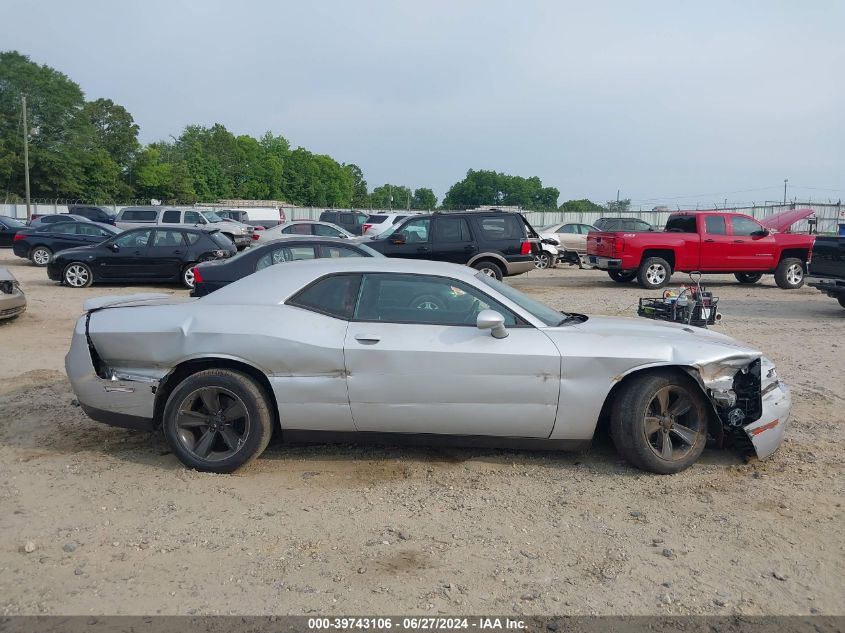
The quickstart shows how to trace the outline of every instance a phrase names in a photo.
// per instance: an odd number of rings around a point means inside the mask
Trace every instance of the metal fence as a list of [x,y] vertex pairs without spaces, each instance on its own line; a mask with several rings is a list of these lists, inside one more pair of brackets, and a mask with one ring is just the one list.
[[[532,226],[539,228],[553,223],[572,222],[591,224],[601,217],[638,217],[655,226],[663,226],[672,211],[631,211],[622,213],[606,211],[591,212],[538,211],[522,210],[523,214]],[[809,208],[814,211],[817,222],[816,229],[818,233],[837,233],[839,223],[845,223],[844,204],[808,203],[792,202],[785,204],[772,204],[749,207],[726,208],[719,210],[743,213],[759,219],[781,211],[798,208]],[[326,207],[306,207],[284,206],[287,219],[318,219]],[[33,214],[44,214],[67,213],[68,205],[80,201],[70,201],[61,204],[57,202],[31,204]],[[26,219],[26,205],[22,203],[0,203],[0,214],[21,219]],[[402,212],[402,209],[366,209],[367,214]],[[806,221],[801,221],[792,228],[797,232],[805,232],[809,229]],[[121,205],[103,205],[116,211],[133,204]],[[342,211],[351,209],[331,209],[335,211]],[[197,207],[206,206],[197,203]],[[216,204],[207,206],[220,206]]]

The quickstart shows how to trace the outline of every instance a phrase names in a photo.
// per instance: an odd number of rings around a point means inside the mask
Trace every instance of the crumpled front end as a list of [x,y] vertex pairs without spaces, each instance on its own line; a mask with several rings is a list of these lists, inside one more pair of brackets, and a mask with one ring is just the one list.
[[66,371],[72,387],[82,408],[88,416],[97,421],[116,426],[144,430],[153,430],[155,392],[165,372],[114,370],[102,363],[88,337],[87,326],[90,314],[86,314],[78,320],[75,327],[70,349],[65,359]]
[[699,368],[702,380],[722,424],[725,438],[729,441],[763,459],[773,454],[781,444],[790,419],[791,395],[787,385],[778,378],[773,362],[764,357],[750,358],[737,355]]

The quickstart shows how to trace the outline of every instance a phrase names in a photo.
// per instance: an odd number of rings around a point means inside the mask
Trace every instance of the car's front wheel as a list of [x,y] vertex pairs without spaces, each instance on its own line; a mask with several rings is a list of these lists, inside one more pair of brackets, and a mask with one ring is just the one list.
[[689,467],[700,457],[706,445],[707,435],[708,413],[704,399],[699,389],[688,376],[669,372],[660,372],[631,377],[621,388],[612,404],[611,425],[611,435],[618,452],[631,464],[644,470],[660,474],[677,473]]
[[609,270],[608,273],[609,277],[616,282],[621,283],[628,283],[637,277],[637,273],[634,271],[627,271]]
[[264,390],[254,379],[240,372],[227,369],[211,369],[192,374],[181,382],[168,397],[163,416],[163,429],[166,440],[177,457],[188,467],[207,472],[230,473],[256,458],[265,450],[272,434],[273,416]]
[[34,265],[41,267],[47,266],[50,261],[52,254],[51,250],[49,248],[42,246],[37,246],[30,253],[30,259]]
[[740,284],[753,284],[758,282],[763,277],[762,273],[735,273],[735,277]]
[[547,269],[551,267],[552,261],[552,255],[544,251],[534,256],[534,262],[535,268],[540,269]]
[[93,282],[93,274],[91,268],[86,264],[79,262],[74,262],[65,267],[63,274],[63,282],[70,287],[81,288],[90,286]]
[[778,266],[774,275],[776,283],[781,289],[797,289],[802,287],[804,283],[804,266],[800,259],[796,258],[785,258]]

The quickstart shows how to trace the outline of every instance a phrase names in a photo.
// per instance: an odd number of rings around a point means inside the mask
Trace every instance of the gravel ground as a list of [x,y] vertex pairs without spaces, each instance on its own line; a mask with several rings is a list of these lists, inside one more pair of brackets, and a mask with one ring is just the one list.
[[[0,250],[0,265],[8,266],[21,281],[30,302],[27,314],[0,327],[0,614],[306,614],[311,613],[740,614],[844,614],[843,427],[845,309],[810,288],[789,292],[777,289],[770,276],[754,287],[741,286],[725,275],[706,280],[720,298],[723,322],[717,329],[757,346],[773,359],[794,393],[794,418],[783,447],[771,460],[746,462],[730,452],[707,451],[698,465],[676,476],[652,476],[627,467],[604,440],[585,455],[478,450],[402,449],[340,446],[270,447],[262,459],[231,477],[185,471],[160,437],[108,427],[88,420],[76,406],[63,370],[63,357],[84,297],[127,292],[124,288],[100,286],[79,291],[49,283],[45,271]],[[603,273],[566,267],[522,276],[511,283],[559,308],[595,314],[633,315],[641,288],[612,282]]]

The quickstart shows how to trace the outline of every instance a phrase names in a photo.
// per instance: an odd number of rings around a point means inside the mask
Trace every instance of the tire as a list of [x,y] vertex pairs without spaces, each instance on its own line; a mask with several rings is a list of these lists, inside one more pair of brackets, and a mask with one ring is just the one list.
[[488,276],[494,277],[500,281],[503,279],[503,275],[502,270],[498,264],[488,260],[484,260],[474,264],[472,267]]
[[608,274],[611,279],[619,283],[628,283],[637,277],[637,272],[628,272],[613,270],[608,270]]
[[72,262],[65,267],[62,277],[62,283],[71,287],[78,288],[82,288],[89,287],[93,282],[93,274],[91,268],[86,264],[79,262]]
[[193,374],[184,379],[169,396],[164,410],[162,426],[166,440],[176,456],[187,467],[205,472],[230,473],[257,458],[266,449],[272,434],[273,415],[265,392],[255,380],[240,372],[227,369],[210,369]]
[[734,275],[737,280],[740,284],[754,284],[758,282],[763,277],[762,273],[735,273]]
[[648,257],[641,265],[637,273],[637,278],[638,282],[643,288],[650,289],[658,289],[663,287],[669,283],[672,273],[670,265],[665,259],[658,257]]
[[534,256],[534,262],[535,268],[540,269],[549,269],[552,265],[552,257],[548,252],[543,251],[538,254]]
[[195,286],[194,275],[193,270],[196,264],[189,264],[184,267],[182,271],[180,280],[183,286],[184,287],[190,290],[193,290]]
[[409,307],[421,310],[445,310],[445,305],[441,299],[433,295],[427,294],[425,295],[421,295],[415,298],[409,303]]
[[[707,442],[708,409],[699,388],[689,377],[679,373],[661,372],[634,376],[623,384],[612,403],[611,424],[611,437],[619,453],[632,465],[643,470],[659,474],[670,474],[682,471],[692,465],[701,455]],[[667,395],[664,401],[659,394]],[[672,413],[684,409],[683,413]]]
[[841,295],[837,297],[837,300],[841,307],[845,308],[845,295]]
[[52,251],[48,248],[44,246],[37,246],[31,250],[29,257],[31,261],[35,266],[42,267],[47,266],[52,255]]
[[779,264],[774,275],[776,283],[780,289],[800,289],[804,284],[804,279],[805,275],[804,266],[800,259],[796,258],[785,258]]

